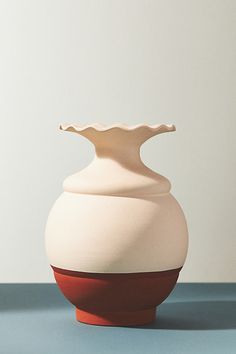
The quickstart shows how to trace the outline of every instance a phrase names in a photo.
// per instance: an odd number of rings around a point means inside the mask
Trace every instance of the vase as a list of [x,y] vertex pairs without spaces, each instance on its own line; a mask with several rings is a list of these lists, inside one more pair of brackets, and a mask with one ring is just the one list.
[[76,308],[76,319],[87,324],[122,326],[142,325],[155,320],[156,307],[163,302],[173,289],[185,260],[188,246],[188,235],[186,222],[182,209],[176,200],[170,193],[171,186],[169,180],[151,170],[140,159],[140,147],[148,139],[158,134],[175,131],[175,125],[144,125],[128,126],[121,124],[106,126],[96,124],[83,126],[65,124],[60,126],[61,130],[75,133],[87,138],[95,146],[95,157],[85,169],[66,178],[63,185],[64,191],[56,201],[49,215],[46,227],[46,251],[58,286],[64,295]]

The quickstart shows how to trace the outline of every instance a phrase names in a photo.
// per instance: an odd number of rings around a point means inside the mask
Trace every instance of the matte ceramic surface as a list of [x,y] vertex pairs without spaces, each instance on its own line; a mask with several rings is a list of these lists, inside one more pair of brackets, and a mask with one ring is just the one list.
[[155,320],[155,315],[156,307],[169,295],[176,283],[180,269],[160,272],[126,273],[96,273],[76,272],[53,267],[54,275],[58,285],[63,293],[70,302],[76,306],[76,318],[82,322],[99,325],[115,325],[120,326],[137,325],[151,322]]
[[64,193],[59,197],[51,211],[48,219],[46,231],[46,246],[49,259],[52,265],[63,269],[68,269],[76,271],[113,273],[128,272],[162,271],[178,268],[182,266],[186,257],[187,247],[187,225],[181,208],[170,192],[170,182],[164,177],[152,171],[144,165],[140,158],[140,147],[143,142],[154,135],[175,130],[173,125],[159,125],[151,126],[141,125],[130,127],[119,125],[107,127],[96,125],[82,127],[75,125],[62,125],[61,129],[74,132],[83,135],[95,144],[95,158],[87,168],[67,178],[64,183]]
[[82,135],[91,141],[95,147],[95,156],[91,164],[81,171],[67,178],[63,183],[64,191],[55,203],[49,215],[46,230],[46,249],[57,282],[64,295],[76,306],[77,319],[90,324],[115,325],[126,325],[147,323],[154,319],[155,308],[169,295],[175,284],[186,257],[188,242],[187,226],[182,209],[170,192],[171,185],[168,179],[152,171],[140,159],[140,147],[148,138],[161,133],[175,131],[174,125],[139,125],[130,127],[118,124],[107,127],[97,124],[87,126],[71,125],[60,125],[61,130],[69,131]]

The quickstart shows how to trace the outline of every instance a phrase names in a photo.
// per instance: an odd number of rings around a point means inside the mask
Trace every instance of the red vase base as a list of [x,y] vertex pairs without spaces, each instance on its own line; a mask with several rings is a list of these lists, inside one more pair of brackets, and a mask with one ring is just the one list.
[[142,325],[153,322],[155,319],[156,308],[147,309],[143,310],[135,311],[126,311],[112,312],[92,313],[81,310],[76,307],[76,319],[81,322],[88,324],[106,326],[127,326]]
[[164,271],[135,273],[90,273],[67,270],[52,266],[55,278],[59,287],[64,295],[76,308],[76,319],[87,324],[102,325],[125,326],[146,324],[155,320],[155,310],[157,305],[161,304],[170,293],[175,285],[181,268]]

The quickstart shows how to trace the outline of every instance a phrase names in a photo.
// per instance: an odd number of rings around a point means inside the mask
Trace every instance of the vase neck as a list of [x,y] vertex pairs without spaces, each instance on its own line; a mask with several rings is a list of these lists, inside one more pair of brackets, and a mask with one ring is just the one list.
[[60,129],[77,133],[85,137],[92,142],[95,147],[95,158],[85,169],[67,178],[64,182],[64,190],[69,192],[87,194],[103,195],[132,196],[159,195],[170,192],[170,183],[166,178],[151,170],[141,161],[140,152],[140,147],[146,140],[155,135],[174,130],[174,126],[168,126],[164,125],[156,126],[151,126],[141,125],[128,127],[119,125],[106,127],[94,125],[82,127],[75,125],[63,125]]
[[140,145],[138,144],[133,144],[128,141],[128,142],[121,144],[115,144],[113,143],[109,144],[95,145],[95,150],[96,158],[101,159],[109,159],[127,168],[130,167],[130,168],[142,165],[143,164],[141,160],[140,153]]

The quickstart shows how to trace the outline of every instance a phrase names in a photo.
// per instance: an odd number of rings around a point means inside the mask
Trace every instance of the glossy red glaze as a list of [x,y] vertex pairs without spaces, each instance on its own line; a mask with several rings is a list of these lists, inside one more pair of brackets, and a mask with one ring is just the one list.
[[62,269],[52,266],[55,278],[59,287],[64,295],[76,308],[76,317],[79,321],[91,324],[102,325],[114,325],[118,326],[139,325],[151,322],[155,319],[155,309],[170,293],[176,284],[181,268],[166,271],[156,272],[132,273],[91,273],[71,271]]

